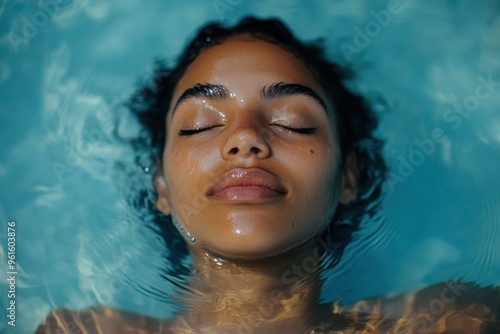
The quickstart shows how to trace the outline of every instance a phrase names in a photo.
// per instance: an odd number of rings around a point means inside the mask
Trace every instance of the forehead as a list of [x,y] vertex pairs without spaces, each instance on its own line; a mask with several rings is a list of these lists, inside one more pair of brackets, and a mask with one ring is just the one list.
[[198,83],[208,83],[224,85],[230,90],[250,88],[253,84],[261,86],[279,82],[299,83],[308,86],[322,96],[322,89],[311,73],[303,63],[292,54],[281,47],[248,35],[240,35],[231,38],[202,52],[188,68],[176,87],[173,97],[175,101],[184,90]]

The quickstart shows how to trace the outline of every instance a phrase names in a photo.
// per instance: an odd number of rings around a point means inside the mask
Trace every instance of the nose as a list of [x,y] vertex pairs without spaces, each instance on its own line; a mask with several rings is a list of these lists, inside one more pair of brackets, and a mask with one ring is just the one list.
[[224,159],[228,160],[233,159],[245,159],[254,158],[263,159],[269,157],[271,154],[271,148],[269,144],[269,136],[267,135],[266,128],[261,127],[257,124],[238,124],[238,126],[229,133],[222,147],[222,152],[221,153]]

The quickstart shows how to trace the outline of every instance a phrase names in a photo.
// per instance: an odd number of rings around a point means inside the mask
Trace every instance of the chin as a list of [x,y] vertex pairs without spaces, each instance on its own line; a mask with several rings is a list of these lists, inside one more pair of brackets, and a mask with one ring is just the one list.
[[311,238],[304,238],[301,240],[263,240],[264,238],[259,238],[254,236],[250,238],[241,237],[237,238],[234,242],[223,245],[219,245],[220,241],[214,245],[206,247],[210,252],[226,259],[253,261],[267,259],[280,256],[306,243]]

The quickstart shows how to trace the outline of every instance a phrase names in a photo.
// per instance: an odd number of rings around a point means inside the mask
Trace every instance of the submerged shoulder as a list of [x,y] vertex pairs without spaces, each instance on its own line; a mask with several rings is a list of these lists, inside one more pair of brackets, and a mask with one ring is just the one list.
[[121,333],[125,334],[132,333],[169,333],[167,323],[156,319],[133,313],[110,308],[97,307],[86,309],[82,311],[77,311],[66,309],[58,309],[51,312],[40,326],[36,330],[35,334],[97,333]]
[[377,298],[358,302],[352,305],[344,306],[338,310],[355,318],[361,318],[365,315],[381,323],[393,323],[396,327],[411,328],[420,333],[436,333],[441,329],[445,328],[446,332],[467,333],[490,333],[490,329],[500,330],[500,287],[480,287],[473,283],[449,282],[442,282],[411,293],[397,295],[390,298]]

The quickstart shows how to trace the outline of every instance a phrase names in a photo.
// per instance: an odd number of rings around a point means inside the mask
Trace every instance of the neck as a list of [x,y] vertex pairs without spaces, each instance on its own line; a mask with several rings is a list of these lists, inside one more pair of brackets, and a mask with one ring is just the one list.
[[304,333],[305,328],[316,324],[318,318],[323,318],[332,312],[330,308],[318,305],[321,290],[320,269],[321,260],[315,240],[311,241],[283,255],[258,261],[226,260],[216,256],[202,248],[190,248],[193,261],[194,274],[190,286],[190,290],[196,292],[197,297],[185,297],[185,312],[182,317],[183,321],[199,332],[217,327],[217,333],[222,333],[221,328],[227,328],[228,332],[235,332],[240,327],[239,332],[275,332],[278,325],[281,332],[293,333],[297,332]]

